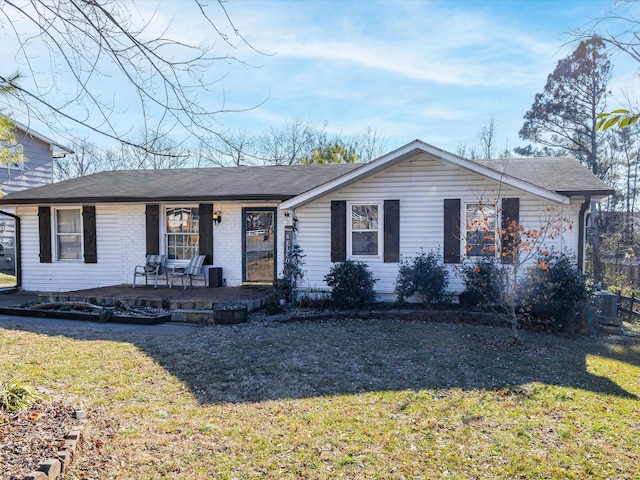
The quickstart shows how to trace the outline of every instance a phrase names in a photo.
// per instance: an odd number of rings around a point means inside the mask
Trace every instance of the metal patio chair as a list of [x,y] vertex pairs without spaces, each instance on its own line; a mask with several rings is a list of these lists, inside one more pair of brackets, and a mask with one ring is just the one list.
[[133,288],[136,288],[136,278],[143,275],[145,279],[145,285],[148,285],[148,280],[150,277],[154,279],[154,288],[157,288],[158,284],[158,276],[163,272],[165,259],[165,255],[147,255],[145,265],[138,265],[134,267]]
[[191,258],[188,266],[175,266],[168,269],[169,283],[169,288],[173,288],[174,277],[181,277],[183,288],[187,288],[186,278],[188,277],[190,286],[192,286],[193,278],[202,275],[206,287],[206,277],[203,266],[206,255],[199,255]]

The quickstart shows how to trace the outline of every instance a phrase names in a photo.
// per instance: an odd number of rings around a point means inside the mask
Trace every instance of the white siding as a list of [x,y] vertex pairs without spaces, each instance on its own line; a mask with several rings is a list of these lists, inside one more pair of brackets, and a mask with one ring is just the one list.
[[145,251],[145,221],[144,206],[112,206],[96,205],[96,227],[98,264],[86,264],[81,261],[54,261],[50,263],[39,263],[39,239],[37,207],[18,207],[17,212],[21,219],[21,235],[22,289],[29,291],[63,291],[131,283],[134,266],[144,261]]
[[[502,198],[520,197],[520,223],[526,228],[539,228],[550,218],[571,218],[576,223],[571,231],[565,231],[554,240],[547,242],[547,247],[561,250],[566,247],[576,252],[578,242],[577,221],[580,205],[577,201],[566,207],[544,202],[538,198],[487,179],[481,176],[438,161],[424,154],[420,154],[389,169],[327,195],[296,210],[295,214],[298,219],[298,230],[297,241],[304,251],[304,287],[311,290],[328,289],[323,279],[330,269],[331,221],[330,201],[335,200],[345,200],[349,202],[381,202],[386,199],[400,199],[400,253],[402,258],[413,257],[422,249],[426,251],[439,249],[442,255],[444,233],[443,229],[444,199],[459,198],[462,204],[461,221],[464,225],[464,203],[495,202]],[[381,255],[379,259],[366,260],[378,281],[374,287],[382,299],[393,299],[399,263],[384,263]],[[450,267],[449,290],[455,292],[463,290],[462,282],[455,277],[455,269]]]
[[[22,272],[22,289],[29,291],[66,291],[131,283],[134,266],[144,263],[146,244],[145,205],[96,205],[97,264],[86,264],[81,261],[54,261],[48,264],[39,262],[38,208],[33,206],[16,208],[21,220],[22,246],[21,250]],[[216,202],[213,210],[222,212],[222,222],[214,227],[214,266],[221,267],[228,286],[238,286],[242,284],[242,208],[247,206],[258,207],[277,207],[277,204],[251,204],[235,202]],[[281,274],[283,266],[285,217],[278,210],[277,219],[277,273]],[[164,242],[161,238],[161,249]]]

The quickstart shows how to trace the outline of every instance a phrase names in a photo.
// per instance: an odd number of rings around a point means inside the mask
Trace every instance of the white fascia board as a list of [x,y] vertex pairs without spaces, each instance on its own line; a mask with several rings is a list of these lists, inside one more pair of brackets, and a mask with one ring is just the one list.
[[280,207],[284,210],[290,210],[306,204],[337,189],[341,188],[387,168],[397,163],[401,162],[417,153],[425,153],[440,159],[445,162],[524,191],[531,194],[559,204],[570,204],[570,199],[564,196],[481,165],[445,151],[419,140],[414,141],[352,171],[342,176],[281,203]]

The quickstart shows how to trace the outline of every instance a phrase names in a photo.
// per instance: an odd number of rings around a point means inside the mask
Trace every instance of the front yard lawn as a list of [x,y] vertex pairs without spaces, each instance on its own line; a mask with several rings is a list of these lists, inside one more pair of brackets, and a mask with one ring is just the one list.
[[0,380],[27,383],[69,395],[99,421],[89,425],[84,450],[65,479],[108,478],[147,479],[151,478],[282,479],[317,478],[383,479],[396,478],[556,478],[637,479],[640,466],[640,340],[625,338],[594,339],[523,333],[524,346],[512,346],[507,328],[402,321],[337,320],[286,324],[255,321],[237,326],[210,326],[185,336],[144,336],[91,330],[33,327],[32,331],[0,329]]

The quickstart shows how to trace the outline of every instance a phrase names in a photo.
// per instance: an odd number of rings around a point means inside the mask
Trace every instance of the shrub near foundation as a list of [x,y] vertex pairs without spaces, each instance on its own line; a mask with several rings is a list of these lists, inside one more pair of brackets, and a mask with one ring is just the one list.
[[471,264],[464,265],[462,268],[462,275],[465,286],[465,290],[460,296],[460,301],[464,306],[471,307],[480,307],[484,309],[489,309],[494,306],[504,304],[503,293],[506,287],[507,278],[503,269],[502,265],[497,264],[497,260],[493,257],[481,257]]
[[329,273],[323,278],[328,286],[332,287],[331,297],[334,308],[343,308],[347,309],[356,308],[363,308],[372,305],[376,299],[376,295],[374,289],[374,285],[377,280],[373,276],[366,263],[348,260],[333,265]]
[[419,294],[424,304],[443,301],[444,297],[444,290],[448,284],[448,273],[438,252],[431,251],[428,253],[421,251],[419,255],[412,259],[403,259],[400,265],[398,275],[395,286],[398,302],[401,302],[415,294]]
[[581,313],[584,305],[592,293],[592,288],[588,285],[586,276],[576,268],[575,263],[566,253],[556,252],[542,252],[536,259],[536,264],[529,269],[528,274],[521,286],[521,298],[522,310],[529,313],[528,322],[531,326],[547,330],[576,332],[583,329],[584,317]]

